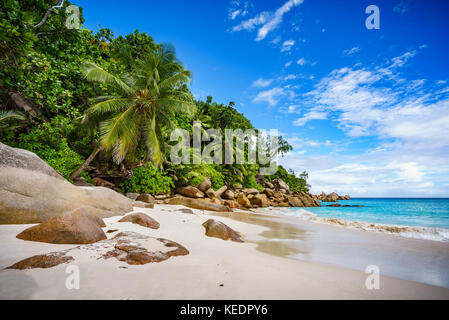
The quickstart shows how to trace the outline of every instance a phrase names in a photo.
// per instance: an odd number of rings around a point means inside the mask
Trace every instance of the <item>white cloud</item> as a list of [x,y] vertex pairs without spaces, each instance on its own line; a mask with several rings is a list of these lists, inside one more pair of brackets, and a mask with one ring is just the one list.
[[[319,105],[327,112],[336,114],[339,127],[353,137],[368,135],[376,135],[384,138],[411,139],[420,140],[434,138],[442,141],[437,132],[449,134],[449,126],[444,126],[445,121],[449,121],[449,98],[437,102],[433,101],[436,93],[420,93],[415,89],[423,84],[422,78],[416,81],[404,81],[399,78],[395,68],[403,66],[414,53],[414,51],[392,59],[387,67],[379,67],[374,69],[360,68],[343,68],[335,70],[317,84],[314,90],[306,95],[312,98],[312,104]],[[447,141],[449,145],[449,137]]]
[[303,58],[304,57],[300,58],[297,62],[298,65],[302,66],[306,64],[308,62]]
[[270,17],[270,13],[266,12],[262,12],[255,17],[244,21],[237,25],[232,28],[232,31],[241,31],[243,30],[250,31],[254,30],[257,25],[263,24],[268,21],[269,17]]
[[284,66],[287,67],[291,66],[292,65],[292,61],[287,61],[289,62],[286,62]]
[[266,102],[271,106],[275,106],[279,102],[279,98],[287,94],[284,89],[279,87],[276,87],[269,90],[259,92],[255,98],[254,97],[253,102]]
[[392,161],[394,162],[389,163],[387,167],[388,168],[393,169],[397,169],[398,171],[396,174],[397,178],[398,178],[405,181],[412,182],[421,182],[423,179],[424,175],[425,174],[421,171],[426,168],[421,167],[415,162],[411,162],[401,163],[397,161]]
[[405,63],[409,62],[407,61],[412,58],[416,55],[417,51],[416,50],[412,50],[414,51],[407,52],[400,56],[396,57],[392,59],[393,63],[390,67],[391,68],[398,67],[402,67]]
[[305,113],[303,117],[297,119],[292,123],[296,126],[303,126],[308,122],[312,120],[322,120],[327,119],[328,116],[326,112],[311,111],[306,113]]
[[297,76],[293,74],[290,74],[286,76],[283,78],[284,81],[293,80],[297,78]]
[[228,17],[230,20],[234,20],[239,16],[243,17],[247,15],[248,13],[249,2],[245,1],[244,3],[240,3],[239,1],[232,1],[233,8],[229,8],[228,11]]
[[295,149],[305,148],[309,147],[310,148],[315,148],[324,146],[328,146],[327,147],[331,145],[331,143],[329,140],[323,141],[325,142],[301,138],[295,136],[295,137],[288,138],[286,139],[289,144]]
[[298,6],[303,3],[304,0],[289,0],[274,12],[262,12],[257,15],[253,18],[246,20],[232,28],[232,31],[239,31],[243,30],[252,31],[256,28],[254,27],[261,25],[257,33],[256,41],[263,40],[270,32],[274,30],[282,23],[284,14],[288,13],[292,8]]
[[283,6],[276,10],[274,14],[268,22],[267,22],[259,29],[258,34],[256,41],[259,41],[264,39],[268,33],[272,31],[278,27],[282,22],[284,14],[290,11],[293,7],[298,6],[302,4],[303,0],[288,0]]
[[267,79],[259,78],[253,82],[252,85],[254,87],[262,88],[267,87],[271,84],[273,80],[271,79]]
[[286,112],[289,113],[295,113],[296,111],[299,107],[298,105],[290,105],[287,110]]
[[234,10],[230,10],[229,13],[229,19],[234,20],[241,13],[240,10],[236,9]]
[[360,51],[360,48],[358,47],[352,47],[354,48],[344,50],[343,54],[344,53],[347,57],[348,56],[352,55]]
[[[287,167],[299,171],[308,170],[314,192],[333,191],[361,196],[449,196],[449,92],[436,83],[419,79],[405,79],[399,70],[418,52],[412,51],[391,59],[381,66],[369,68],[358,65],[334,70],[316,84],[314,89],[303,96],[301,108],[304,112],[303,116],[295,121],[295,125],[302,125],[315,118],[331,118],[349,138],[347,143],[371,142],[369,149],[360,154],[345,154],[346,147],[342,141],[332,143],[333,152],[327,156],[315,156],[287,155],[281,162]],[[288,112],[296,113],[298,105],[292,105]],[[356,138],[369,136],[369,140],[359,140]],[[298,146],[302,151],[305,146]]]
[[271,42],[271,43],[276,44],[277,44],[281,41],[281,37],[279,36],[275,37]]
[[[340,194],[349,194],[353,196],[380,197],[427,197],[436,196],[447,197],[449,193],[449,185],[446,180],[439,178],[444,171],[444,168],[434,172],[431,167],[419,164],[415,161],[401,161],[389,159],[378,161],[372,155],[340,156],[332,154],[328,155],[312,155],[306,156],[295,151],[280,159],[280,164],[297,172],[301,172],[305,170],[309,173],[309,182],[312,186],[312,193],[331,192],[335,191]],[[309,149],[299,141],[292,141],[300,151]]]
[[281,52],[290,51],[293,46],[295,45],[295,41],[293,40],[287,40],[282,43]]

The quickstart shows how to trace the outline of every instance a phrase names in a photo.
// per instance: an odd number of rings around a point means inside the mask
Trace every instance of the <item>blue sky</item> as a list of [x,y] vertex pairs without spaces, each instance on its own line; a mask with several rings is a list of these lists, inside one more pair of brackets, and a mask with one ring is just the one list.
[[[308,170],[313,192],[334,191],[359,196],[448,197],[449,193],[449,19],[449,1],[389,0],[350,0],[208,1],[81,1],[72,2],[84,8],[85,26],[96,31],[103,26],[112,29],[116,35],[124,35],[138,29],[151,35],[157,43],[170,43],[176,46],[178,56],[193,73],[192,91],[198,99],[212,94],[215,101],[226,103],[234,101],[238,110],[246,115],[257,128],[278,129],[294,147],[294,151],[279,160],[282,164],[297,171]],[[380,8],[380,30],[369,30],[365,27],[366,7],[374,4]]]

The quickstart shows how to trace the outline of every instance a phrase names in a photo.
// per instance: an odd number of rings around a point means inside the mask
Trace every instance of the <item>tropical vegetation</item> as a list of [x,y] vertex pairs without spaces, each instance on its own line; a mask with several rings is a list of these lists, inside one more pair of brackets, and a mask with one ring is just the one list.
[[[260,166],[253,164],[234,164],[220,165],[207,163],[191,164],[174,164],[169,161],[170,148],[174,145],[169,140],[169,133],[176,127],[187,130],[193,136],[193,120],[201,123],[203,135],[210,128],[218,129],[223,135],[225,129],[255,129],[248,118],[236,110],[234,101],[227,104],[214,102],[210,95],[205,101],[195,100],[189,89],[191,74],[176,57],[175,47],[155,43],[151,36],[138,30],[125,36],[117,36],[109,29],[101,29],[96,33],[85,28],[67,29],[65,24],[67,17],[64,9],[71,4],[64,0],[62,7],[49,10],[55,3],[51,0],[5,0],[0,3],[0,141],[5,144],[30,150],[46,161],[66,178],[73,180],[83,177],[87,181],[98,176],[112,182],[123,192],[169,193],[174,187],[182,185],[196,185],[208,177],[216,190],[225,184],[262,189],[255,178]],[[299,175],[280,167],[276,175],[264,177],[269,181],[275,178],[283,179],[293,190],[308,191],[307,173]],[[279,138],[279,151],[283,155],[292,148],[283,138]],[[81,25],[84,21],[80,7]]]

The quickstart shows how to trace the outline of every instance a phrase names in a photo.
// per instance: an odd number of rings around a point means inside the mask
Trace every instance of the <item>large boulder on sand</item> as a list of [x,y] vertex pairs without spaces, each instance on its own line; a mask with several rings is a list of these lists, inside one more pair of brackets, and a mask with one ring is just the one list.
[[276,190],[286,190],[287,192],[291,190],[290,189],[289,187],[283,180],[279,179],[274,179],[272,182]]
[[204,193],[195,187],[191,186],[186,186],[184,187],[180,187],[176,189],[176,192],[186,197],[195,198],[202,198],[204,197]]
[[304,205],[302,201],[297,197],[293,196],[289,196],[288,198],[288,202],[291,207],[304,207]]
[[53,252],[28,258],[18,262],[7,268],[11,269],[49,268],[68,262],[76,264],[82,262],[77,259],[88,259],[93,262],[102,263],[98,260],[105,259],[115,258],[120,261],[125,262],[131,265],[141,265],[149,263],[155,263],[164,261],[172,257],[190,254],[188,250],[180,244],[170,240],[162,238],[156,238],[129,231],[117,233],[113,238],[100,241],[94,244],[80,245],[72,248],[57,252]]
[[134,200],[152,204],[156,203],[155,202],[155,198],[152,195],[148,194],[141,194]]
[[38,225],[28,228],[17,235],[17,238],[24,240],[60,244],[87,244],[96,242],[107,238],[101,227],[105,227],[104,221],[95,214],[91,212],[86,208],[80,208],[73,211],[65,213],[50,219]]
[[0,168],[9,167],[11,171],[14,168],[21,169],[25,169],[29,170],[33,172],[39,172],[46,175],[53,177],[62,181],[66,180],[62,176],[45,162],[40,159],[37,155],[27,150],[15,148],[8,146],[4,144],[0,143]]
[[126,193],[126,197],[130,198],[131,200],[135,201],[140,195],[139,193]]
[[205,192],[209,189],[211,188],[212,184],[211,180],[209,178],[205,178],[205,179],[202,183],[197,186],[197,187],[200,191]]
[[233,211],[228,207],[221,204],[215,203],[214,203],[201,199],[195,199],[178,196],[168,199],[167,203],[173,205],[183,205],[191,208],[203,210],[222,212],[228,212]]
[[229,200],[233,200],[235,199],[235,195],[233,191],[231,190],[226,190],[224,194],[223,193],[223,198]]
[[20,261],[6,268],[7,269],[17,269],[22,270],[26,269],[43,268],[51,268],[58,265],[63,263],[67,263],[73,261],[74,259],[73,257],[69,256],[62,252],[53,252],[51,253],[33,256]]
[[246,195],[255,195],[259,193],[259,191],[257,189],[253,188],[246,188],[248,189],[243,189],[242,192]]
[[236,209],[240,208],[240,206],[238,202],[234,200],[225,200],[224,199],[223,204],[226,206],[230,208],[232,208]]
[[264,187],[263,193],[268,197],[273,198],[275,195],[273,189],[265,188]]
[[268,200],[266,195],[264,194],[257,194],[255,195],[249,199],[252,205],[255,206],[264,208],[269,206]]
[[237,198],[237,201],[239,205],[245,208],[252,208],[251,202],[249,200],[243,193],[240,193]]
[[102,217],[107,217],[119,215],[132,211],[132,200],[110,189],[102,187],[77,187],[67,181],[37,156],[29,151],[10,147],[0,143],[0,224],[24,224],[39,223],[66,212],[85,206]]
[[275,189],[275,186],[270,182],[265,182],[265,184],[264,184],[266,188],[271,189]]
[[155,229],[159,229],[160,225],[159,222],[158,222],[146,214],[141,212],[137,212],[135,213],[129,214],[120,219],[119,222],[129,222],[140,225],[144,227]]
[[[170,240],[161,238],[154,238],[132,232],[121,232],[109,241],[112,243],[116,242],[112,250],[102,256],[106,259],[114,257],[118,260],[131,265],[143,265],[149,263],[156,263],[164,261],[174,256],[181,256],[188,255],[189,251],[180,244]],[[155,250],[150,247],[156,246],[159,247],[163,246],[164,250]]]
[[221,197],[227,189],[227,186],[225,185],[223,186],[216,191],[215,192],[215,193],[217,197]]
[[206,190],[206,192],[205,193],[208,198],[212,199],[219,198],[216,194],[214,190],[210,188],[211,189]]
[[209,219],[201,225],[206,229],[206,233],[205,234],[210,237],[214,237],[219,238],[224,240],[228,240],[229,239],[236,242],[243,242],[243,241],[239,235],[232,229],[225,224],[219,221],[217,221],[213,219]]
[[154,203],[149,203],[141,201],[134,201],[132,205],[134,206],[132,207],[145,208],[154,208]]

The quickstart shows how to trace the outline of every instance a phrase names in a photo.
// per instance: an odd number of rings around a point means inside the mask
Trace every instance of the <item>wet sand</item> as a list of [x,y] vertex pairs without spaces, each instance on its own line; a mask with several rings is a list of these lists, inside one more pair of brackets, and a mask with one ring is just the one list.
[[298,218],[281,215],[277,209],[265,210],[257,210],[253,213],[226,213],[221,215],[239,221],[251,223],[269,228],[260,234],[264,238],[253,242],[257,244],[257,250],[271,254],[306,261],[345,267],[357,270],[364,271],[368,265],[377,265],[383,274],[394,277],[449,288],[449,243],[428,240],[405,238],[401,236],[354,229],[307,221]]

